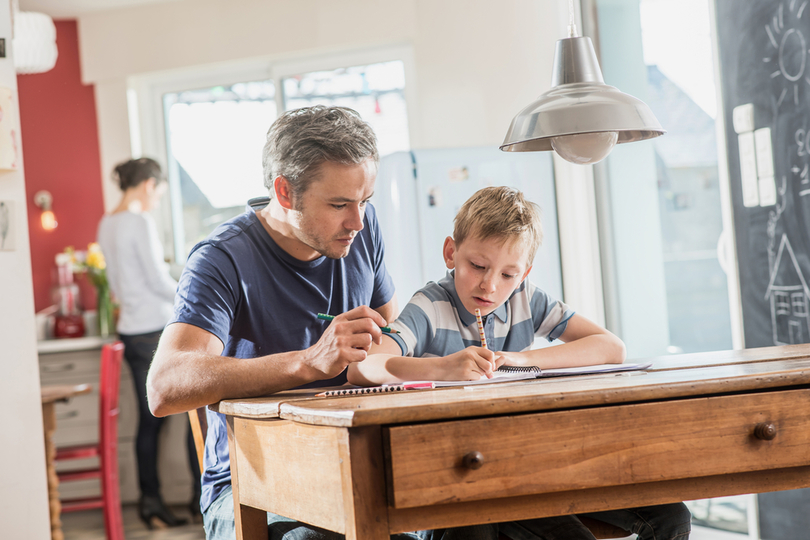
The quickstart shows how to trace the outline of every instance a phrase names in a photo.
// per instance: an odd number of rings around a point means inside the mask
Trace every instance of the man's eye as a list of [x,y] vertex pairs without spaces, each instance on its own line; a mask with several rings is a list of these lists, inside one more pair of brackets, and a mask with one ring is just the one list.
[[332,204],[333,208],[340,210],[341,209],[345,208],[346,204]]

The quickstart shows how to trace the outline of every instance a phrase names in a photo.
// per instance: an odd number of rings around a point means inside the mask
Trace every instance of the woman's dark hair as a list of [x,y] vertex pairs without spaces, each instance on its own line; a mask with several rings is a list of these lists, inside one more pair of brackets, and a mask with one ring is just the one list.
[[160,166],[154,159],[144,157],[137,159],[132,159],[119,164],[114,168],[113,175],[113,179],[119,186],[122,191],[136,187],[143,182],[151,178],[155,178],[157,184],[165,180]]

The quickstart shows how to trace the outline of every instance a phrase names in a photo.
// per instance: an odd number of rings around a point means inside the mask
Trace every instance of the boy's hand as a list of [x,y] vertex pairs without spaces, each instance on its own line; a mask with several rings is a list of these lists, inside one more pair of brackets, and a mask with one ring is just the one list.
[[518,352],[499,351],[495,353],[496,357],[496,366],[499,367],[502,365],[515,366],[519,366],[528,365],[527,360],[522,353]]
[[341,373],[349,363],[365,360],[369,349],[373,343],[381,344],[382,338],[382,331],[379,327],[388,325],[381,315],[374,310],[366,306],[360,306],[347,312],[337,316],[333,319],[320,339],[312,346],[306,350],[306,364],[317,372],[312,380],[318,380],[331,378]]
[[470,346],[463,350],[448,356],[444,357],[444,375],[441,380],[478,380],[482,378],[491,378],[494,369],[496,369],[496,360],[494,352],[481,347]]

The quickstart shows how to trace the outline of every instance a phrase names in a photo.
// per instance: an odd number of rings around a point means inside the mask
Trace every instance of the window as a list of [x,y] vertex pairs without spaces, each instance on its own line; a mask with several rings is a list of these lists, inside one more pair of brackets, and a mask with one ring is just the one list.
[[717,113],[709,0],[592,0],[599,46],[605,82],[646,102],[668,133],[649,141],[617,146],[608,158],[594,169],[602,209],[608,212],[603,218],[612,234],[606,253],[609,296],[615,298],[608,310],[608,322],[625,339],[630,357],[730,349],[732,345],[731,317],[727,278],[719,260],[717,247],[723,228],[715,117]]
[[788,293],[784,292],[776,291],[774,292],[775,306],[777,315],[790,315],[791,311],[791,306]]
[[[583,12],[592,16],[584,21],[585,35],[596,36],[605,82],[646,102],[668,133],[648,141],[616,146],[608,158],[593,168],[602,228],[600,242],[603,251],[607,325],[625,340],[629,358],[688,352],[732,349],[732,315],[728,279],[717,251],[723,235],[723,186],[720,176],[716,121],[717,111],[710,0],[582,0]],[[757,535],[753,496],[743,495],[688,503],[695,524],[737,533]],[[788,294],[775,292],[776,308],[790,314],[791,306]]]
[[406,104],[404,95],[405,81],[404,65],[402,61],[393,61],[364,66],[357,66],[329,71],[312,72],[296,76],[282,78],[285,111],[318,104],[344,106],[354,109],[371,125],[377,135],[380,155],[410,149]]
[[793,315],[799,317],[807,317],[807,312],[806,297],[804,292],[791,293],[791,298],[793,310],[792,311]]
[[163,99],[166,122],[168,166],[168,173],[172,188],[171,195],[172,212],[182,215],[181,226],[175,228],[175,258],[182,261],[194,245],[203,239],[221,223],[242,212],[248,199],[264,194],[261,155],[267,129],[277,116],[274,81],[270,80],[234,84],[227,87],[220,86],[165,94]]
[[[340,59],[311,60],[268,67],[263,61],[252,67],[239,66],[217,73],[217,69],[194,75],[181,74],[130,81],[130,86],[137,98],[138,117],[145,123],[143,154],[155,156],[166,164],[170,188],[168,210],[158,223],[166,233],[165,252],[172,253],[175,263],[183,264],[191,248],[224,221],[242,213],[249,198],[266,195],[262,167],[262,152],[268,128],[282,111],[318,104],[346,106],[356,110],[375,130],[381,155],[410,149],[405,80],[406,61],[395,57],[409,57],[402,50],[382,51],[367,55],[358,54]],[[332,64],[329,69],[311,69],[320,64]]]

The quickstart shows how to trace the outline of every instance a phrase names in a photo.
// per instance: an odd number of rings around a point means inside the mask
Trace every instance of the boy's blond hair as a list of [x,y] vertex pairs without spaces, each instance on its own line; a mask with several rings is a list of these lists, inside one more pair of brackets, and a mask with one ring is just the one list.
[[521,241],[527,247],[528,263],[530,267],[543,237],[540,209],[534,202],[528,201],[520,191],[514,188],[502,186],[484,188],[478,191],[463,204],[455,217],[453,237],[456,245],[461,245],[467,238],[474,237],[484,240],[492,238]]

